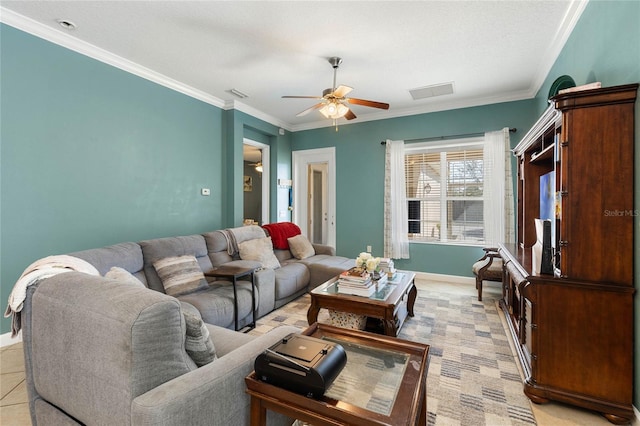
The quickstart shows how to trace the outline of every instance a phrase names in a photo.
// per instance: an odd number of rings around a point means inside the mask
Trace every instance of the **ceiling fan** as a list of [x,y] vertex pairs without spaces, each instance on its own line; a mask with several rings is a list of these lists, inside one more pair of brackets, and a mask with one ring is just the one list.
[[336,87],[336,76],[338,67],[342,63],[342,59],[338,57],[332,57],[327,59],[334,69],[333,84],[332,88],[325,89],[321,96],[282,96],[282,98],[296,98],[319,99],[320,102],[300,112],[296,116],[303,116],[317,109],[324,117],[333,119],[335,124],[336,120],[343,117],[347,120],[351,120],[356,118],[356,116],[347,104],[353,104],[388,110],[389,104],[375,101],[345,97],[354,89],[350,87],[342,85]]
[[254,167],[257,172],[261,173],[263,172],[263,166],[261,161],[257,161],[259,162],[250,163],[247,165]]

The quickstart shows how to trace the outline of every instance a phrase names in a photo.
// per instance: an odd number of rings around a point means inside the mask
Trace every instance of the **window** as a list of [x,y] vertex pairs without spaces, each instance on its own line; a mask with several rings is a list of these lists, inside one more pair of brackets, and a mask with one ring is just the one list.
[[409,241],[414,242],[447,242],[481,244],[484,240],[483,195],[484,173],[485,163],[483,159],[483,138],[451,141],[445,144],[413,144],[405,147],[406,194],[408,205],[408,223]]

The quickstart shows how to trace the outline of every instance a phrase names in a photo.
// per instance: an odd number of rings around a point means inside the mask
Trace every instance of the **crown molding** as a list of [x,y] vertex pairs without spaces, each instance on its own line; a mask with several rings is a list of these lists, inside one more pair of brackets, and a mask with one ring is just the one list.
[[531,89],[535,96],[541,88],[556,61],[579,20],[589,1],[590,0],[572,0],[562,21],[555,34],[549,49],[543,57],[538,68],[538,72],[533,80]]
[[223,107],[224,110],[235,110],[243,112],[256,118],[278,127],[286,130],[290,132],[292,131],[292,127],[290,123],[285,122],[262,111],[236,100],[230,100],[226,101]]
[[63,32],[50,27],[0,6],[0,22],[45,40],[120,69],[178,92],[220,108],[224,107],[224,101],[203,91],[199,90],[138,64],[89,43],[82,41]]

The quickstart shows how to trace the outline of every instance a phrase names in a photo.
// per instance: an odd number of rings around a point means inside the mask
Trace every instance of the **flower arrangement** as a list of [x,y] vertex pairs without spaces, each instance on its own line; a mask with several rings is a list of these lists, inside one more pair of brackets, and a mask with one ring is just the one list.
[[356,258],[356,266],[365,269],[369,272],[373,272],[377,270],[379,266],[380,262],[380,257],[372,257],[371,253],[363,252]]

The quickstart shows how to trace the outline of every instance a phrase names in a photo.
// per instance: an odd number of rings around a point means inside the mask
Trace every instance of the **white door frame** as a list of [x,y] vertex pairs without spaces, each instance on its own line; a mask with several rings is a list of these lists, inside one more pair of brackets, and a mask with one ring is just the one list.
[[261,150],[262,157],[261,160],[263,168],[262,177],[262,186],[261,190],[262,194],[262,203],[261,214],[262,224],[270,223],[269,215],[270,207],[269,198],[270,190],[270,170],[269,166],[270,162],[270,146],[250,139],[244,138],[243,140],[243,144],[253,146]]
[[307,202],[309,196],[308,185],[308,169],[310,164],[317,163],[327,163],[327,169],[327,245],[336,247],[336,184],[335,147],[295,151],[292,152],[293,184],[293,222],[304,228],[302,232],[306,234],[306,229],[308,221]]

